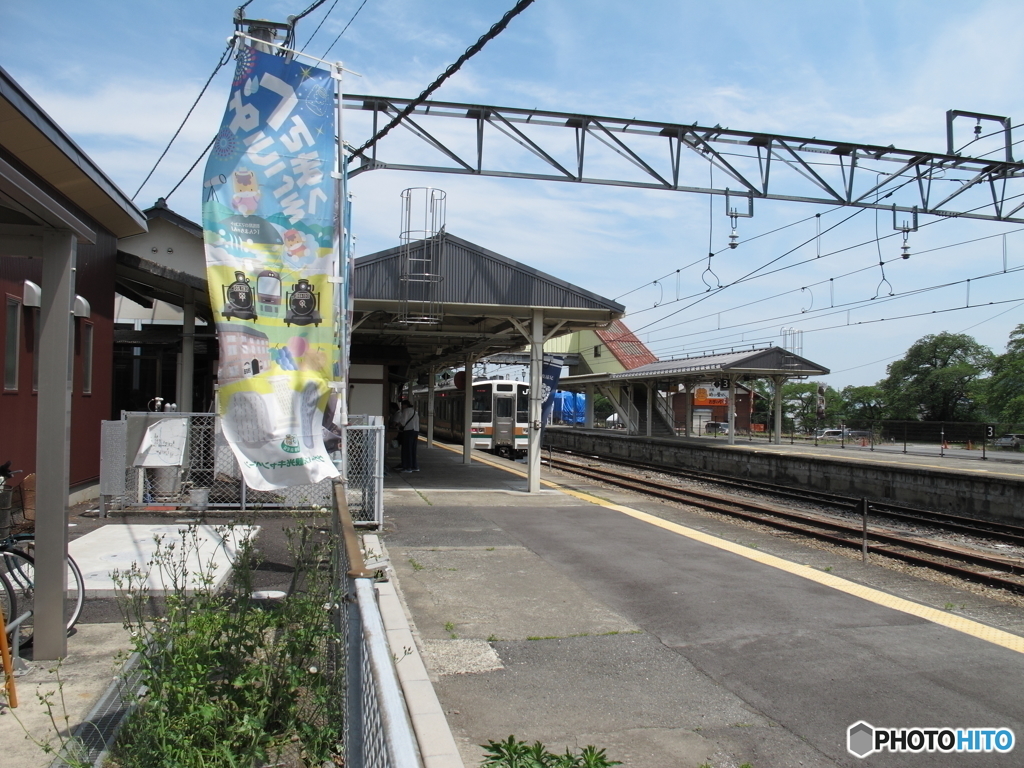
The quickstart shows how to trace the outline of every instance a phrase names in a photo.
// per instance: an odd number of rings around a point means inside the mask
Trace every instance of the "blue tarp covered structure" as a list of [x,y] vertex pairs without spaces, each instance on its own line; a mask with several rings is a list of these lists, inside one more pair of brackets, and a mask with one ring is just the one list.
[[555,395],[552,416],[552,423],[575,424],[585,424],[585,395],[580,393],[557,391]]

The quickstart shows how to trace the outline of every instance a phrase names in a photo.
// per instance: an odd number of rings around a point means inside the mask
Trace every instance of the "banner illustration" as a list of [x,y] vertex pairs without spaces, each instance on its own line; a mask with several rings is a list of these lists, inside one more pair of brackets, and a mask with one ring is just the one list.
[[208,282],[220,347],[218,407],[225,436],[237,457],[247,485],[261,491],[319,482],[338,473],[329,453],[338,449],[340,434],[334,424],[336,400],[328,385],[338,372],[334,319],[337,266],[335,182],[331,175],[335,156],[335,107],[332,73],[243,45],[238,55],[236,72],[224,118],[207,163],[204,187],[203,220]]

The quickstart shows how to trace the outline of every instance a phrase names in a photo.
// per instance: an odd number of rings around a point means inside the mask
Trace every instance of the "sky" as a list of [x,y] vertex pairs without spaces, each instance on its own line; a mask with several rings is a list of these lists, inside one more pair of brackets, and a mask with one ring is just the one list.
[[[938,332],[966,333],[999,353],[1024,315],[1024,230],[1021,225],[923,216],[906,241],[912,258],[900,259],[903,242],[888,213],[794,202],[756,200],[754,217],[737,219],[738,248],[728,249],[731,222],[720,196],[622,187],[379,170],[356,175],[351,182],[357,257],[398,245],[402,189],[436,187],[447,194],[446,229],[462,238],[626,305],[626,322],[661,359],[783,341],[783,329],[796,329],[803,356],[832,370],[824,380],[834,388],[876,383],[917,339]],[[1004,116],[1024,124],[1024,49],[1016,38],[1024,23],[1024,4],[1018,2],[733,0],[725,4],[654,0],[630,4],[600,0],[537,0],[433,95],[435,100],[704,125],[944,152],[947,109]],[[119,0],[6,2],[0,3],[0,63],[141,209],[162,196],[180,214],[199,222],[203,163],[170,195],[221,125],[233,65],[223,66],[149,181],[142,185],[225,51],[237,0]],[[345,93],[414,98],[515,3],[511,0],[330,0],[297,24],[297,40],[311,55],[345,63]],[[252,0],[247,15],[280,21],[305,9],[310,0]],[[357,146],[371,134],[365,115],[345,110],[344,139]],[[400,131],[391,141],[412,159],[429,162],[429,149]],[[998,136],[975,143],[965,155],[998,151]],[[732,282],[771,262],[755,280]],[[972,124],[958,122],[958,131],[969,140]],[[496,162],[514,164],[512,151]]]

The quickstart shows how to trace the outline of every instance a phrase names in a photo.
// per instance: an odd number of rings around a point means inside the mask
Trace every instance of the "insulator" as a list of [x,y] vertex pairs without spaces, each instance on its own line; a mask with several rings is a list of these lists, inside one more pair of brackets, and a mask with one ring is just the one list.
[[903,245],[901,246],[902,254],[902,259],[906,260],[910,258],[910,246],[909,246],[907,233],[904,233],[903,240]]
[[738,245],[738,235],[736,229],[733,229],[729,237],[729,247],[735,249]]

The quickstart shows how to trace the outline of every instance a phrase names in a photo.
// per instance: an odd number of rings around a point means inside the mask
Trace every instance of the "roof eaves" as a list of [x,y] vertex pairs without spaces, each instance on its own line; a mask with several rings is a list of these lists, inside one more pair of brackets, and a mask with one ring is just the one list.
[[146,220],[143,214],[117,186],[30,96],[7,72],[4,68],[0,65],[0,96],[10,103],[14,109],[81,171],[84,176],[105,194],[108,199],[137,226],[137,231],[116,231],[105,222],[99,221],[120,237],[147,231]]

